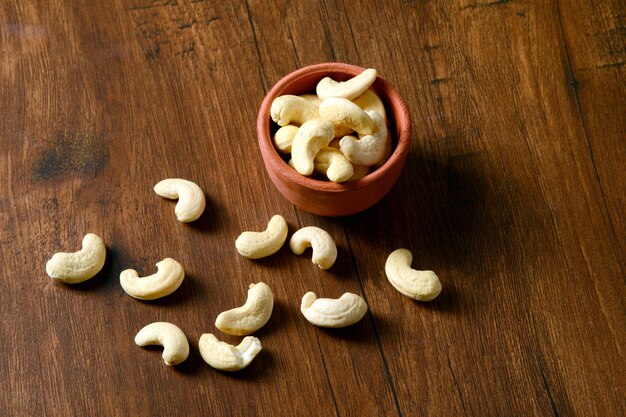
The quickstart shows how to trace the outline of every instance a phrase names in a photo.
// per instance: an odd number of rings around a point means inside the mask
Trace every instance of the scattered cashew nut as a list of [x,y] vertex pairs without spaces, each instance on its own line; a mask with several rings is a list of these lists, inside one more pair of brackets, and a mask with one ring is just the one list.
[[377,76],[377,72],[375,69],[369,68],[349,80],[342,82],[338,82],[328,77],[323,78],[317,85],[316,90],[317,95],[322,99],[332,98],[330,97],[344,98],[350,100],[357,98],[373,84]]
[[401,293],[411,298],[421,301],[430,301],[436,298],[442,290],[442,286],[436,274],[432,271],[418,271],[411,268],[412,256],[411,252],[406,249],[397,249],[391,253],[387,259],[385,266],[385,272],[388,279],[393,286]]
[[256,284],[250,284],[246,303],[243,306],[220,313],[217,318],[215,324],[218,329],[227,334],[234,335],[248,335],[256,331],[265,325],[271,316],[273,308],[273,295],[271,290],[267,284],[260,282]]
[[245,337],[241,343],[236,347],[225,342],[219,340],[212,334],[208,333],[202,335],[199,340],[199,350],[202,357],[207,364],[216,369],[224,371],[237,371],[247,367],[261,350],[262,348],[260,341],[256,337],[250,336]]
[[275,134],[273,142],[278,151],[284,154],[291,153],[291,147],[295,136],[299,129],[299,127],[294,125],[287,125],[278,129]]
[[186,360],[189,354],[189,346],[187,338],[181,329],[175,325],[167,322],[154,322],[143,327],[136,335],[134,340],[137,345],[142,347],[150,345],[159,345],[164,347],[162,357],[166,365],[170,366],[179,364]]
[[170,258],[166,258],[156,264],[158,270],[155,274],[145,277],[139,277],[137,272],[132,269],[128,269],[121,272],[120,277],[120,283],[125,292],[132,297],[143,300],[154,300],[169,295],[179,288],[183,281],[185,274],[182,266],[176,261]]
[[373,133],[375,128],[375,124],[367,113],[357,105],[347,99],[341,98],[329,98],[322,101],[319,108],[319,116],[323,119],[332,122],[334,126],[345,126],[360,134],[369,135]]
[[365,113],[375,122],[375,127],[374,132],[370,135],[360,135],[360,140],[350,136],[346,136],[341,139],[340,144],[340,151],[347,157],[349,161],[355,164],[365,166],[372,166],[379,162],[384,156],[388,139],[388,131],[383,118],[378,112],[369,110]]
[[349,326],[361,320],[367,311],[367,305],[361,296],[350,293],[345,293],[338,299],[317,298],[315,292],[308,292],[303,296],[301,304],[301,312],[309,322],[317,326],[331,328],[337,328]]
[[314,158],[322,147],[326,146],[332,141],[334,132],[333,124],[331,122],[319,119],[313,119],[302,124],[295,136],[291,147],[292,153],[292,158],[295,169],[302,175],[312,175],[314,168]]
[[308,100],[299,96],[289,95],[278,96],[273,102],[270,109],[270,113],[272,120],[281,126],[285,126],[291,123],[302,124],[307,121],[319,118],[318,109]]
[[314,167],[315,171],[327,176],[330,181],[337,183],[348,181],[354,173],[352,164],[350,162],[340,150],[330,147],[322,147],[314,159]]
[[161,181],[154,186],[154,191],[160,196],[169,199],[178,199],[175,209],[175,213],[179,221],[187,223],[197,220],[204,211],[206,204],[205,196],[201,188],[196,184],[187,180],[176,178],[169,178]]
[[46,263],[46,272],[50,278],[59,281],[70,284],[74,284],[83,282],[95,276],[102,268],[105,262],[106,254],[106,249],[104,244],[100,237],[92,233],[88,233],[82,240],[82,249],[73,253],[66,253],[62,252],[54,254],[50,260]]
[[243,256],[250,259],[257,259],[269,256],[277,252],[283,246],[288,234],[288,226],[284,218],[279,215],[274,215],[270,220],[265,231],[261,232],[244,231],[236,240],[235,245],[238,252]]
[[293,234],[290,240],[290,248],[294,254],[301,255],[307,248],[312,247],[312,262],[317,265],[322,269],[328,269],[333,265],[337,257],[337,250],[336,245],[331,235],[321,228],[312,226],[308,226],[300,229]]

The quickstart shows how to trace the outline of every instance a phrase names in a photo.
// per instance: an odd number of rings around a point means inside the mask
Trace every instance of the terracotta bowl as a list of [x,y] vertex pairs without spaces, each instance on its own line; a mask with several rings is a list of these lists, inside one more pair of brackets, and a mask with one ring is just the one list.
[[323,63],[305,67],[289,74],[276,83],[263,100],[257,119],[258,142],[266,169],[273,183],[283,196],[297,206],[316,215],[339,217],[358,213],[374,205],[384,197],[397,180],[402,169],[410,148],[411,138],[411,121],[408,107],[396,89],[384,80],[378,77],[372,87],[382,100],[386,108],[390,131],[394,145],[394,152],[385,164],[361,179],[340,183],[336,183],[305,177],[290,167],[275,149],[271,138],[278,127],[270,118],[270,105],[276,97],[288,94],[298,95],[315,92],[316,85],[322,78],[329,76],[338,81],[345,81],[362,72],[365,68],[341,63]]

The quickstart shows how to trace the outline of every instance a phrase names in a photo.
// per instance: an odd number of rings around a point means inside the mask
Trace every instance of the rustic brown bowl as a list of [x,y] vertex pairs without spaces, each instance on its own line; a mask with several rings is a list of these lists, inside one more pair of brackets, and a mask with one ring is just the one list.
[[261,105],[257,119],[258,142],[266,169],[273,183],[283,196],[297,206],[316,215],[339,217],[358,213],[374,205],[384,197],[397,180],[402,169],[410,148],[411,138],[411,118],[406,104],[396,89],[379,76],[372,87],[382,100],[386,108],[390,132],[394,141],[394,152],[384,165],[359,180],[337,183],[305,177],[290,167],[281,157],[274,147],[272,137],[278,126],[271,121],[270,108],[274,99],[279,96],[289,94],[297,95],[315,92],[316,85],[322,78],[329,76],[338,81],[344,81],[361,73],[365,69],[357,66],[340,63],[322,63],[305,67],[289,74],[276,83],[265,97]]

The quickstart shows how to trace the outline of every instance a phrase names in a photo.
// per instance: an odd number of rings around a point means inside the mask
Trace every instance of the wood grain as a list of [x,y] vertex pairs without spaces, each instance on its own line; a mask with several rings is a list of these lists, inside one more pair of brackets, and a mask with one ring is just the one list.
[[[0,416],[158,415],[519,416],[624,416],[626,331],[624,279],[626,275],[626,6],[620,0],[483,1],[245,1],[163,0],[0,2],[0,192],[1,336],[5,342],[0,369]],[[342,219],[320,218],[293,207],[272,187],[256,146],[255,117],[264,93],[282,76],[307,64],[335,60],[375,68],[405,96],[414,122],[413,146],[400,180],[383,202],[360,214]],[[277,299],[272,319],[258,334],[265,348],[249,368],[237,374],[216,372],[203,362],[196,347],[200,334],[213,331],[217,313],[243,303],[249,282],[267,282]],[[339,261],[328,271],[320,271],[307,256],[293,256],[287,247],[267,259],[252,262],[235,254],[234,239],[243,230],[261,229],[276,212],[286,217],[291,230],[314,224],[329,231],[339,246]],[[50,282],[43,267],[53,252],[73,250],[87,231],[99,234],[107,244],[107,264],[94,279],[74,287]],[[309,290],[330,298],[347,291],[363,294],[371,310],[363,321],[345,330],[323,330],[308,324],[299,313],[300,297]],[[396,292],[383,275],[386,255],[400,246],[413,251],[415,267],[437,271],[445,289],[434,303],[417,303]],[[128,267],[152,274],[156,262],[168,256],[179,260],[188,274],[179,291],[159,301],[143,302],[129,298],[118,284],[119,273]],[[143,325],[156,320],[172,321],[184,330],[192,344],[189,360],[174,369],[163,366],[159,350],[135,347],[133,337]],[[174,176],[194,180],[207,192],[207,211],[199,221],[185,226],[174,219],[174,203],[157,197],[151,189],[160,179]],[[232,344],[239,338],[218,334]]]

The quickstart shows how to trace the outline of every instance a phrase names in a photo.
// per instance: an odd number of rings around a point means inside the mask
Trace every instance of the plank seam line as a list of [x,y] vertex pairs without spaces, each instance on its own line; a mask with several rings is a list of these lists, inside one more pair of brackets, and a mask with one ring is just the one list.
[[353,266],[357,279],[361,293],[368,307],[367,315],[368,315],[374,334],[380,355],[383,362],[383,366],[393,397],[399,417],[403,416],[400,406],[399,401],[391,375],[386,357],[384,353],[374,318],[369,307],[369,303],[367,298],[362,280],[351,245],[346,229],[345,222],[343,228]]
[[332,387],[328,370],[324,356],[319,339],[319,334],[315,330],[315,336],[318,348],[319,353],[321,358],[324,370],[330,389],[331,397],[333,401],[335,407],[336,415],[339,417],[340,415],[339,410],[334,391]]
[[267,88],[265,82],[266,76],[264,71],[263,62],[262,60],[257,36],[249,6],[248,0],[245,0],[245,4],[248,17],[249,24],[252,32],[256,50],[257,56],[259,63],[259,68],[260,74],[259,74],[262,86],[265,94],[267,94]]
[[[615,229],[608,209],[608,205],[606,201],[604,188],[599,176],[596,165],[592,147],[589,138],[588,130],[581,109],[577,88],[570,86],[573,90],[578,115],[583,131],[593,169],[602,199],[602,203],[606,216],[605,216],[611,231],[611,235],[612,245],[616,250],[617,255],[620,260],[623,261],[621,252],[617,245],[617,239]],[[574,72],[571,64],[570,55],[564,33],[561,16],[559,0],[555,0],[557,18],[559,26],[560,35],[564,49],[568,72],[575,85],[578,83],[574,75]],[[620,268],[623,272],[622,266],[623,262],[620,262]]]
[[[453,382],[457,391],[464,413],[467,417],[467,411],[462,394],[459,384],[452,368],[449,356],[447,351],[446,349],[445,353],[449,370],[452,377]],[[472,411],[472,415],[474,415],[473,413]]]

